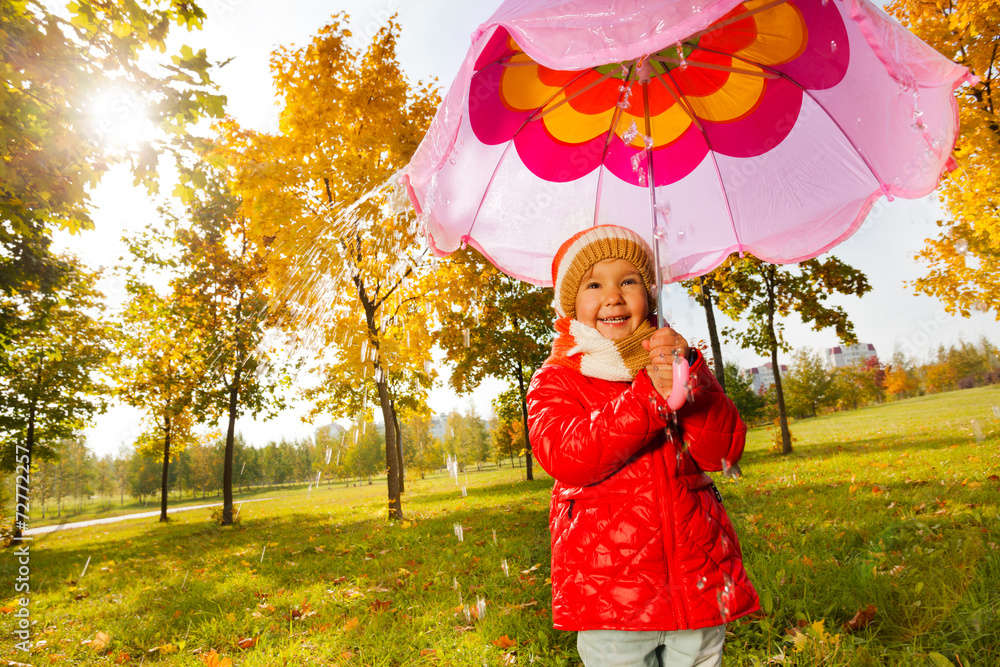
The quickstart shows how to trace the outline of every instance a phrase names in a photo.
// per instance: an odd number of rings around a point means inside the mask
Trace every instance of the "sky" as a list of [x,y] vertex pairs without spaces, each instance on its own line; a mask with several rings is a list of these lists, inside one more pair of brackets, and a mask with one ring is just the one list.
[[[455,0],[391,0],[387,2],[292,0],[204,0],[200,3],[208,15],[203,32],[183,35],[183,42],[196,48],[206,48],[211,61],[232,60],[214,76],[228,100],[227,112],[245,126],[264,131],[276,129],[277,113],[268,65],[270,53],[277,47],[305,44],[336,12],[347,12],[357,46],[364,46],[393,13],[401,23],[398,56],[411,82],[436,78],[444,90],[451,82],[470,44],[470,35],[492,12],[493,4]],[[950,345],[960,338],[973,343],[983,336],[1000,343],[1000,325],[991,314],[974,313],[971,318],[949,316],[937,299],[917,295],[905,284],[923,274],[925,268],[913,258],[925,239],[936,235],[936,221],[945,216],[934,195],[920,200],[881,201],[858,232],[831,253],[867,274],[873,291],[862,298],[831,298],[849,312],[860,341],[873,344],[881,359],[888,361],[896,348],[919,360],[930,358],[939,345]],[[114,265],[124,250],[119,238],[157,218],[156,203],[144,190],[133,187],[125,169],[114,169],[93,193],[95,229],[73,237],[60,237],[59,242],[93,267]],[[122,442],[129,443],[141,432],[140,414],[132,408],[117,405],[100,417],[85,433],[90,447],[99,455],[117,452]],[[236,426],[252,445],[261,446],[274,439],[309,437],[316,426],[301,422],[304,406],[293,403],[293,409],[268,422],[258,423],[244,417]],[[691,341],[708,339],[703,310],[676,287],[668,290],[664,307],[671,324]],[[784,322],[787,341],[795,348],[810,347],[819,352],[838,343],[832,330],[814,332],[793,315]],[[430,394],[430,407],[437,413],[468,409],[469,397],[458,397],[441,382]],[[490,415],[490,401],[504,386],[498,382],[486,382],[470,398],[481,416]],[[726,343],[723,356],[747,368],[766,361],[757,354]],[[103,287],[111,300],[122,299],[122,284],[109,281]],[[108,132],[127,129],[126,123],[116,123]],[[719,315],[720,328],[731,322]],[[445,380],[447,369],[437,364]]]

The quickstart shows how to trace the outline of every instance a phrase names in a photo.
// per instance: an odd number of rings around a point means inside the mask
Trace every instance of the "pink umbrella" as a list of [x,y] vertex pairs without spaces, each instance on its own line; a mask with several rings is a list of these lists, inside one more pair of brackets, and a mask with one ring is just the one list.
[[878,197],[918,198],[933,191],[950,158],[959,125],[953,90],[972,78],[967,69],[947,60],[866,0],[649,0],[645,2],[598,0],[509,0],[473,35],[471,48],[428,133],[404,172],[410,198],[425,224],[430,246],[442,256],[470,243],[509,275],[539,285],[551,285],[551,259],[562,241],[585,226],[609,223],[627,226],[653,240],[663,283],[708,273],[735,251],[777,263],[798,262],[822,253],[856,232]]

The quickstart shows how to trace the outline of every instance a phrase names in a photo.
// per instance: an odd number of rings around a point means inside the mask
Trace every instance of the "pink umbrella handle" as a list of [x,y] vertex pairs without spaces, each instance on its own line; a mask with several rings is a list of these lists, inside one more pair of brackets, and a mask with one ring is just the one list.
[[675,411],[684,405],[687,399],[687,388],[689,377],[689,364],[686,358],[678,357],[674,358],[672,369],[673,380],[672,389],[670,395],[667,399],[667,404],[670,409]]

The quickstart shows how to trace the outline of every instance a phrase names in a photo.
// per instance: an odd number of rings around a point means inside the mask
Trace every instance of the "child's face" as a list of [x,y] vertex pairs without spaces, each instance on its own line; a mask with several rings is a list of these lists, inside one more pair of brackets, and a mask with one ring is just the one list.
[[620,259],[611,259],[598,262],[586,273],[581,281],[576,298],[576,319],[582,323],[594,328],[606,338],[615,340],[625,338],[632,334],[648,316],[647,292],[639,270],[630,262]]

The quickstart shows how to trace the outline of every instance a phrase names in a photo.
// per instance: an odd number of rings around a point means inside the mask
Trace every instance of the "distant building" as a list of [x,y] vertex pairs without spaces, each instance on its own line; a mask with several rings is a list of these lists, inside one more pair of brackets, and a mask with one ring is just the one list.
[[440,415],[434,415],[431,420],[431,424],[430,431],[433,436],[439,440],[443,439],[447,430],[447,424],[448,414],[442,414]]
[[[758,393],[774,384],[774,376],[772,362],[768,362],[758,367],[749,369],[745,372],[750,376],[754,391]],[[789,368],[785,365],[779,365],[781,373],[786,373]]]
[[838,346],[826,349],[825,352],[826,361],[828,368],[832,369],[855,365],[863,363],[865,359],[872,357],[878,358],[873,344],[861,343],[860,344],[848,346]]

